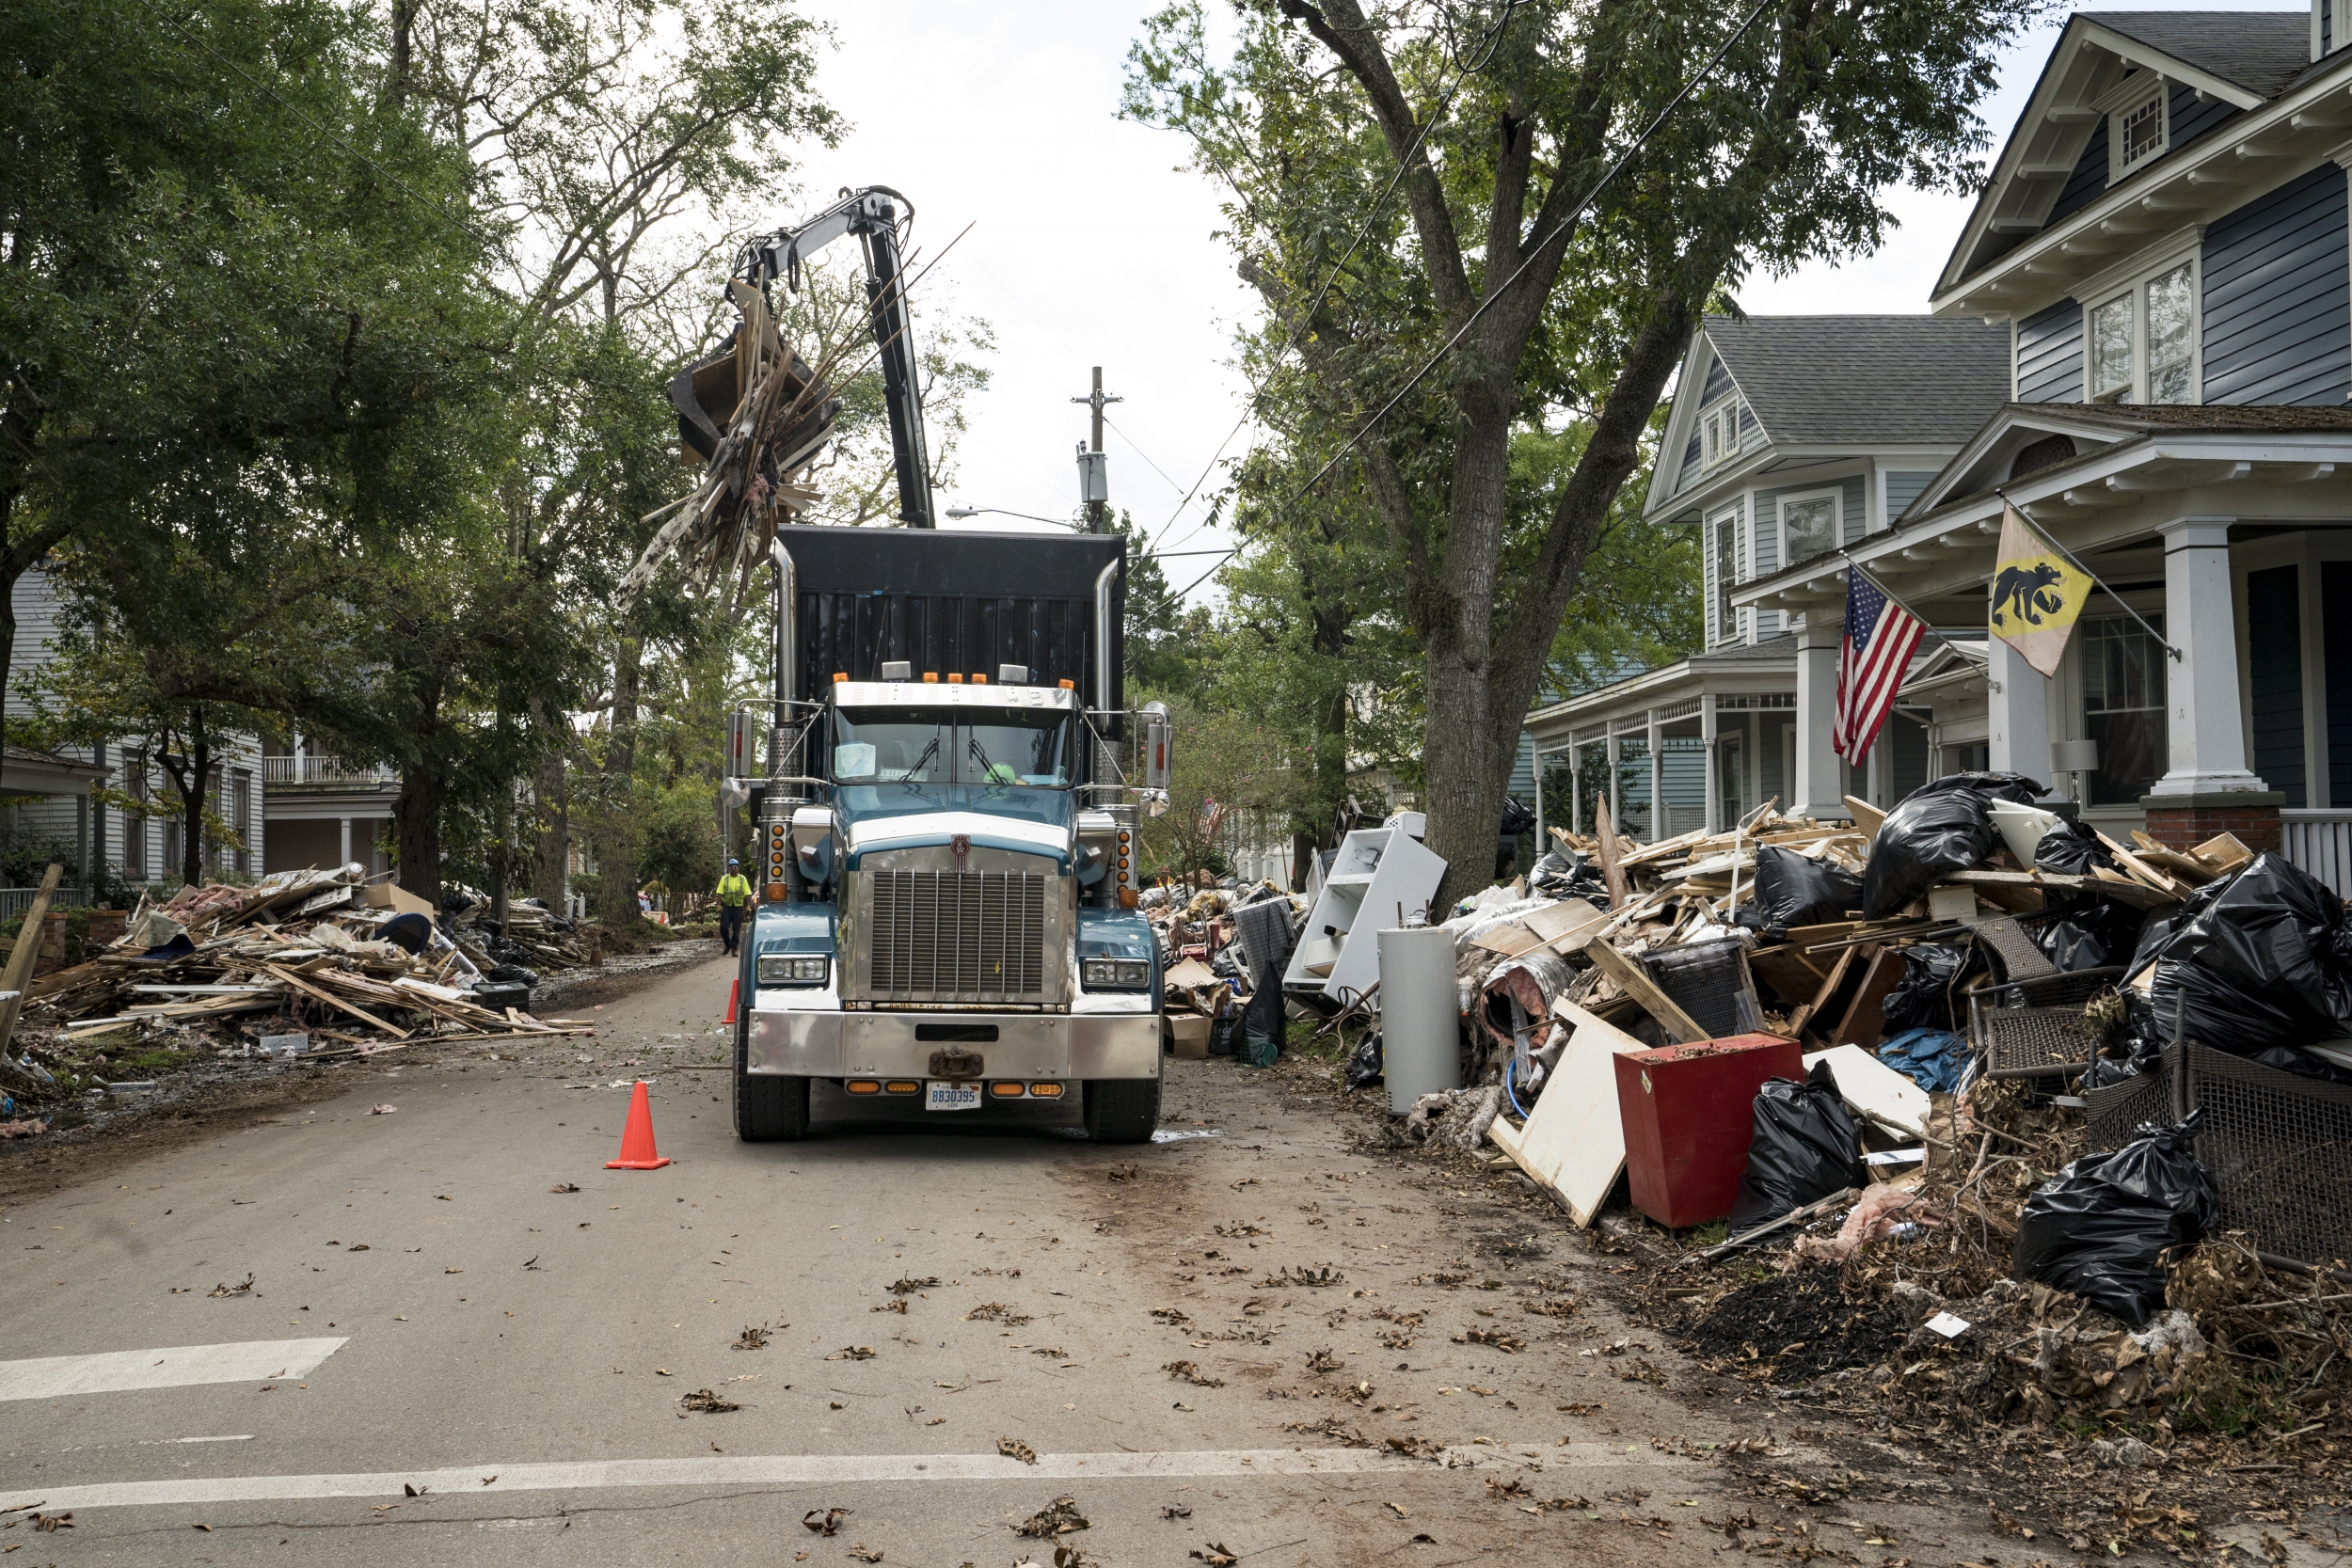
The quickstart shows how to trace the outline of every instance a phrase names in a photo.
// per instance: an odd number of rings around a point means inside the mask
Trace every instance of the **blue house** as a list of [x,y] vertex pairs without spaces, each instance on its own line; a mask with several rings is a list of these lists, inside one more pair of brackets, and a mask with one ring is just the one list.
[[[2226,829],[2254,847],[2280,847],[2344,891],[2352,890],[2352,246],[2346,232],[2352,162],[2352,5],[2317,0],[2309,11],[2077,13],[2065,27],[1932,292],[1937,318],[1989,323],[2009,339],[2008,397],[1887,528],[1852,545],[1852,557],[1939,628],[1981,641],[2005,496],[2103,579],[2056,676],[2045,680],[1997,640],[1983,646],[1981,676],[1945,667],[1932,721],[1964,734],[1963,704],[1979,703],[1988,764],[2052,779],[2094,821],[2184,845]],[[1788,562],[1732,590],[1740,613],[1803,615],[1834,627],[1846,589],[1842,561]],[[1813,729],[1834,687],[1835,636],[1801,639],[1797,722]],[[1941,368],[1923,358],[1917,373],[1931,386]]]

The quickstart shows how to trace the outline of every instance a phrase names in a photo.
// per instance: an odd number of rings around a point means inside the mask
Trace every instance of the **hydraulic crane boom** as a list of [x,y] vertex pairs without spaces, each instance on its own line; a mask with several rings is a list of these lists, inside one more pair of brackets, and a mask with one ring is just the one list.
[[880,358],[902,520],[909,528],[935,528],[921,412],[919,375],[906,300],[897,224],[900,206],[912,216],[912,202],[888,187],[871,186],[844,196],[834,205],[797,227],[783,229],[748,245],[737,267],[737,274],[763,290],[780,275],[797,291],[802,261],[844,234],[855,234],[863,241],[869,314]]

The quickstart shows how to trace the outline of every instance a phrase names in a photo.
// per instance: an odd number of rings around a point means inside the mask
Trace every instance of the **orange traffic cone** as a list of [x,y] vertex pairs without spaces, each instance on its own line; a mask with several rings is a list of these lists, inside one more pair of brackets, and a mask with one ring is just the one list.
[[739,997],[740,982],[739,976],[731,984],[730,996],[723,1023],[733,1024],[737,1020],[737,1008]]
[[647,1085],[641,1080],[636,1085],[623,1136],[619,1158],[605,1164],[608,1169],[651,1170],[660,1168],[673,1162],[657,1154],[655,1134],[652,1127]]

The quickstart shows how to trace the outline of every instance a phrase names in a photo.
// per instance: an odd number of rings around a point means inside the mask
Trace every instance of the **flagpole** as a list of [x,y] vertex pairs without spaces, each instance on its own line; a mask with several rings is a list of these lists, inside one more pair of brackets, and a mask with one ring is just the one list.
[[2173,661],[2182,661],[2184,657],[2181,651],[2167,641],[2140,613],[2106,585],[2102,579],[2030,516],[2024,504],[2012,500],[1996,485],[1994,493],[2008,506],[2014,507],[2043,543],[2077,571],[2089,578],[2097,589],[2115,600],[2167,653]]
[[1923,627],[1933,631],[1933,623],[1886,589],[1884,585],[1852,558],[1848,550],[1840,546],[1837,552],[1847,562],[1849,569],[1860,577],[1891,603],[1920,623]]

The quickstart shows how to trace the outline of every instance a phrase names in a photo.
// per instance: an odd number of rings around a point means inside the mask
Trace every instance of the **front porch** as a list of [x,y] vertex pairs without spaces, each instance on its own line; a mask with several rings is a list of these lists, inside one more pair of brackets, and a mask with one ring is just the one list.
[[[2006,493],[2035,527],[2099,578],[2056,674],[2046,679],[1998,639],[1915,671],[1901,698],[1928,716],[1943,772],[1957,759],[2042,778],[2082,816],[2119,839],[2137,829],[2179,847],[2228,831],[2256,849],[2279,849],[2344,895],[2352,894],[2352,409],[2305,407],[2163,407],[2012,404],[1991,422],[1890,532],[1856,543],[1851,557],[1930,623],[1982,638]],[[1834,622],[1846,589],[1844,562],[1832,557],[1743,586],[1741,600]],[[1799,682],[1800,730],[1827,722],[1812,682]]]

